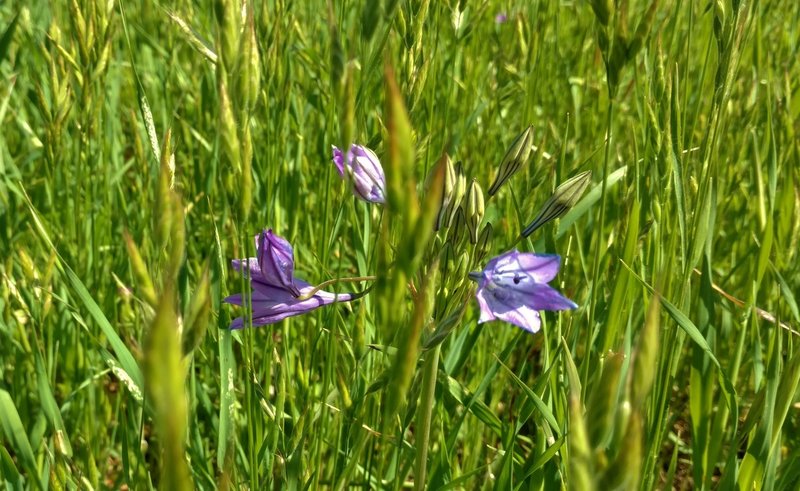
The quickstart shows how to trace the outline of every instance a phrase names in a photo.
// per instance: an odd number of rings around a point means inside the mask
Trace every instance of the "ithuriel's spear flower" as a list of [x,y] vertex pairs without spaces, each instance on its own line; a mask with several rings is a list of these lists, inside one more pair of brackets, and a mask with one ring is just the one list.
[[[252,291],[250,301],[252,309],[252,326],[259,326],[275,323],[289,317],[303,314],[335,302],[348,302],[361,295],[347,293],[337,294],[321,290],[302,280],[293,277],[294,262],[292,246],[286,240],[267,230],[256,236],[258,257],[232,261],[232,267],[250,280]],[[224,299],[224,302],[241,306],[245,305],[245,298],[243,294],[235,294]],[[230,325],[231,330],[244,327],[244,317],[237,317]]]
[[469,274],[470,278],[478,282],[476,297],[481,311],[479,323],[499,319],[514,324],[527,331],[534,333],[540,329],[540,310],[549,310],[553,311],[574,309],[578,306],[547,284],[556,276],[560,266],[560,256],[552,254],[519,253],[516,249],[491,259],[482,272],[473,272]]
[[385,203],[385,176],[380,162],[374,151],[353,143],[345,155],[338,147],[332,146],[333,161],[340,176],[345,180],[352,179],[354,193],[362,200],[373,203]]
[[264,278],[268,278],[270,283],[277,285],[285,289],[291,293],[296,297],[301,295],[293,280],[294,258],[292,246],[287,240],[273,233],[272,228],[256,236],[257,260],[261,274]]

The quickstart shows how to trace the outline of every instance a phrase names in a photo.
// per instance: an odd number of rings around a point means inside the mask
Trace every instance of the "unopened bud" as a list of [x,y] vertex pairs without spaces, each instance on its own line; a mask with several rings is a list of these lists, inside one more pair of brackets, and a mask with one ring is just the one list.
[[583,194],[591,181],[591,171],[586,171],[571,178],[557,187],[553,194],[543,206],[534,220],[521,233],[522,238],[527,237],[540,227],[552,220],[562,216],[576,204]]
[[441,182],[442,188],[441,199],[439,209],[434,227],[434,230],[437,231],[449,225],[449,218],[452,213],[453,207],[457,205],[453,199],[457,178],[456,170],[449,156],[445,153],[431,172],[431,176],[435,173],[437,166],[445,166],[443,178]]
[[482,189],[474,178],[465,196],[465,212],[466,224],[469,231],[470,242],[474,245],[478,240],[478,229],[483,218],[485,209],[484,202],[484,197]]
[[531,153],[533,145],[533,127],[530,126],[518,136],[511,145],[505,155],[499,167],[498,172],[493,183],[488,190],[489,196],[493,196],[507,180],[517,172],[528,159]]
[[476,256],[475,261],[479,262],[485,257],[492,239],[493,233],[493,228],[491,223],[487,223],[482,230],[478,238],[475,250],[476,250]]
[[463,206],[456,207],[455,217],[448,233],[448,238],[451,243],[455,245],[458,245],[464,237],[467,229],[466,219]]
[[462,162],[460,161],[455,164],[455,177],[454,186],[450,203],[451,203],[449,214],[446,218],[442,226],[446,228],[454,225],[456,219],[456,215],[467,189],[467,180],[463,170]]

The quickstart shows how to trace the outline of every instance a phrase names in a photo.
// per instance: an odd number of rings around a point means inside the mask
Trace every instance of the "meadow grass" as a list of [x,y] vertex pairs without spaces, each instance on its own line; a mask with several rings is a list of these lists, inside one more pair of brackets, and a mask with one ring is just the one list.
[[[480,1],[293,2],[284,0],[191,2],[71,0],[0,4],[0,483],[7,489],[401,489],[798,489],[800,478],[797,390],[800,379],[798,239],[800,235],[800,63],[800,3],[789,1]],[[554,285],[580,306],[576,311],[542,314],[542,331],[532,335],[501,321],[481,324],[469,273],[510,248],[559,184],[587,169],[593,172],[588,190],[568,213],[515,244],[520,250],[561,254],[562,266]],[[276,324],[232,332],[226,328],[242,311],[221,300],[250,286],[229,268],[230,259],[255,256],[252,236],[269,227],[294,244],[298,276],[310,282],[376,276],[377,280],[327,285],[336,292],[372,290],[357,301],[330,306]],[[480,208],[477,245],[433,229],[441,196],[443,153],[460,162],[469,181],[488,190],[509,145],[531,124],[536,148],[523,168]],[[383,207],[356,200],[331,163],[331,145],[347,147],[353,141],[375,149],[386,169],[387,204]]]

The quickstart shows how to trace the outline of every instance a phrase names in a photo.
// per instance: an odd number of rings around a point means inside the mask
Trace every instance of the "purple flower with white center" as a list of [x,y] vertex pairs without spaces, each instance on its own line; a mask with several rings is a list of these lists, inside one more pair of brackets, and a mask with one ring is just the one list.
[[[260,326],[278,322],[286,318],[306,313],[335,302],[348,302],[359,296],[347,293],[338,294],[320,290],[304,281],[293,277],[294,259],[292,246],[284,239],[267,230],[256,237],[258,257],[232,261],[232,267],[251,281],[252,326]],[[236,294],[223,299],[227,303],[244,306],[245,298],[243,294]],[[244,317],[238,317],[230,324],[230,329],[239,329],[244,327]]]
[[270,279],[271,284],[279,285],[290,292],[296,297],[300,295],[299,291],[293,280],[294,257],[292,245],[285,239],[273,233],[272,228],[256,236],[256,243],[258,262],[262,276]]
[[338,147],[332,146],[333,161],[340,176],[345,180],[352,179],[354,193],[362,200],[373,203],[385,203],[385,176],[380,161],[373,151],[363,146],[352,144],[346,155]]
[[476,297],[481,311],[479,322],[481,323],[497,319],[512,323],[525,330],[534,333],[540,329],[541,320],[539,310],[555,311],[573,309],[579,307],[547,284],[556,276],[560,266],[560,256],[553,254],[520,253],[517,249],[491,259],[483,271],[470,273],[470,278],[478,282]]

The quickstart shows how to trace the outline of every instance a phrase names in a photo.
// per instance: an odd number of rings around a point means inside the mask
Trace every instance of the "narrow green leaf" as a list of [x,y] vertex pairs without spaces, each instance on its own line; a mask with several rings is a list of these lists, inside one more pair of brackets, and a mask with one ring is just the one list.
[[64,453],[67,456],[72,457],[72,448],[62,418],[60,410],[53,395],[42,358],[38,351],[35,351],[35,356],[37,379],[37,386],[39,394],[40,402],[43,411],[48,420],[53,427],[58,436],[56,441],[60,443],[61,447],[57,450]]
[[501,367],[505,369],[512,379],[533,403],[556,434],[560,436],[563,432],[560,427],[557,420],[542,399],[529,387],[506,365],[502,362],[497,360]]
[[0,428],[2,428],[5,439],[7,440],[16,454],[20,459],[24,468],[28,471],[30,482],[35,484],[36,488],[40,489],[44,489],[44,484],[38,480],[38,468],[34,454],[31,445],[11,396],[7,391],[0,389]]

